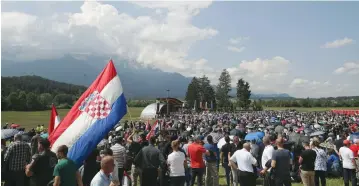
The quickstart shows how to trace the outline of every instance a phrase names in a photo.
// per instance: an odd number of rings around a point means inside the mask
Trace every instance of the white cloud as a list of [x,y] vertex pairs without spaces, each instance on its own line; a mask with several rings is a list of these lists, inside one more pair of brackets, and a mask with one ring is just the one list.
[[[146,66],[151,66],[169,72],[178,72],[185,75],[189,75],[201,73],[205,70],[212,72],[211,68],[207,67],[207,60],[203,58],[193,59],[188,59],[188,51],[194,43],[216,36],[219,31],[209,28],[198,28],[191,23],[191,19],[200,12],[200,10],[210,6],[212,2],[133,2],[144,8],[149,8],[163,16],[157,18],[148,16],[142,16],[134,17],[123,12],[119,12],[114,6],[92,1],[85,1],[78,13],[68,14],[55,14],[49,17],[38,17],[22,13],[14,12],[2,12],[2,40],[3,48],[6,48],[5,52],[9,53],[18,59],[25,60],[30,60],[42,58],[50,58],[59,56],[70,53],[88,53],[96,55],[106,55],[137,62]],[[166,8],[166,12],[161,10]],[[20,56],[17,51],[21,51]]]
[[242,41],[247,40],[250,38],[248,37],[239,37],[237,38],[231,38],[230,37],[229,42],[234,45],[237,44],[241,43]]
[[232,46],[228,46],[227,48],[229,51],[238,52],[239,53],[245,50],[245,47],[240,47],[240,48]]
[[290,69],[290,61],[280,56],[276,56],[271,59],[264,59],[258,58],[251,61],[241,61],[237,67],[227,68],[228,71],[232,78],[232,86],[236,86],[237,80],[241,78],[249,82],[253,90],[253,91],[257,91],[261,92],[266,91],[285,92],[285,87],[287,86],[286,77]]
[[321,46],[323,48],[339,48],[352,43],[354,42],[354,40],[350,38],[344,37],[346,38],[340,39],[338,39],[331,42],[328,42]]
[[358,63],[352,62],[346,62],[348,63],[343,63],[345,64],[341,67],[337,68],[334,72],[336,74],[341,74],[345,73],[352,74],[352,75],[355,74],[359,74],[359,61]]

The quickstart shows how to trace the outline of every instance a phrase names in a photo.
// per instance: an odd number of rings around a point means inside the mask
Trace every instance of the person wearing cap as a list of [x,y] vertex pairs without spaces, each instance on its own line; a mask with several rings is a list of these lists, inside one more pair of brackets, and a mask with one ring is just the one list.
[[352,184],[352,186],[356,186],[357,184],[356,174],[356,170],[358,170],[354,156],[354,155],[353,151],[349,148],[350,144],[350,141],[348,140],[344,140],[343,143],[344,146],[339,149],[339,153],[341,160],[342,158],[343,174],[344,182],[345,186],[349,186],[349,180],[351,180]]
[[190,158],[191,164],[192,173],[190,174],[192,175],[191,182],[191,186],[193,186],[195,182],[196,177],[197,179],[197,184],[198,186],[202,186],[203,184],[203,177],[205,166],[203,159],[203,154],[208,155],[210,155],[209,151],[204,148],[202,144],[203,144],[204,137],[200,135],[198,137],[197,135],[195,142],[193,143],[188,146],[188,154]]
[[5,182],[5,186],[10,185],[16,185],[18,186],[25,185],[25,167],[29,162],[30,164],[31,156],[31,151],[30,146],[26,143],[22,141],[22,135],[17,133],[14,137],[14,142],[12,142],[9,146],[4,158],[5,165],[8,165],[8,176]]
[[124,141],[122,137],[115,137],[113,140],[115,144],[115,145],[112,146],[111,149],[113,152],[113,156],[115,160],[118,167],[118,177],[119,185],[122,185],[122,180],[124,171],[124,167],[126,159],[126,150],[124,146],[122,145]]

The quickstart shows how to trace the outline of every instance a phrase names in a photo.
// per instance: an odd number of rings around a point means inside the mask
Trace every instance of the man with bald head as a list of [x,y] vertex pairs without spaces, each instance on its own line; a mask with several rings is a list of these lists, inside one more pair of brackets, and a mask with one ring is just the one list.
[[256,179],[255,172],[256,170],[252,167],[257,165],[257,161],[252,155],[250,152],[251,148],[249,143],[244,143],[243,145],[243,149],[239,150],[238,150],[231,156],[230,160],[230,164],[233,169],[238,169],[238,178],[240,186],[255,186],[256,184]]
[[91,186],[110,186],[112,178],[111,174],[114,170],[115,165],[114,158],[111,156],[105,156],[101,161],[101,169],[95,176],[92,180],[91,182]]
[[273,152],[272,159],[271,167],[275,170],[274,175],[275,185],[278,186],[291,186],[291,179],[290,175],[291,159],[290,151],[286,149],[284,149],[284,140],[282,137],[278,137],[276,141],[277,148],[278,149]]

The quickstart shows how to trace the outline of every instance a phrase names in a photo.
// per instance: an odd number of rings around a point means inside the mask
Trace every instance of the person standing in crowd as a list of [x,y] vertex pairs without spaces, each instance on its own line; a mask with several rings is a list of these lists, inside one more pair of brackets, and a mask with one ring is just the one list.
[[226,180],[227,186],[230,186],[230,168],[228,164],[229,164],[229,156],[231,144],[230,143],[230,138],[227,134],[225,137],[225,140],[226,144],[222,146],[220,155],[220,159],[223,167],[225,171]]
[[[272,159],[272,156],[274,151],[274,147],[271,145],[269,136],[265,136],[263,139],[263,143],[265,147],[264,148],[261,159],[261,165],[263,169],[267,170],[267,166],[266,165],[268,161]],[[266,180],[270,180],[270,174],[267,174],[267,172],[263,171],[262,174],[265,174],[266,178]]]
[[157,185],[157,179],[160,172],[159,171],[160,167],[163,167],[165,163],[165,160],[162,154],[159,149],[158,149],[154,146],[156,141],[156,137],[152,136],[150,139],[150,144],[142,149],[141,150],[137,155],[134,160],[135,164],[141,166],[142,174],[142,181],[141,186],[150,186]]
[[328,153],[329,157],[327,161],[327,172],[329,177],[337,177],[341,176],[342,169],[341,168],[341,163],[339,157],[339,156],[335,151],[334,149],[328,149]]
[[314,186],[315,184],[315,172],[314,172],[316,156],[317,156],[316,152],[314,150],[310,149],[309,143],[307,142],[303,142],[303,146],[305,150],[302,152],[300,157],[299,158],[299,162],[301,165],[301,178],[304,185],[305,186]]
[[176,140],[171,142],[172,150],[173,150],[171,154],[169,154],[167,161],[168,168],[170,173],[170,186],[183,186],[185,182],[185,168],[187,167],[187,163],[186,158],[184,152],[179,151],[179,146],[180,144],[178,140]]
[[5,182],[5,186],[22,186],[26,185],[26,180],[25,182],[26,177],[25,172],[25,167],[29,162],[30,164],[31,156],[31,151],[30,146],[26,143],[22,141],[22,135],[17,133],[14,137],[14,142],[11,143],[8,148],[4,158],[5,166],[8,166],[8,170],[7,177]]
[[47,139],[41,138],[39,138],[38,143],[38,150],[39,154],[34,155],[33,158],[32,162],[28,165],[26,166],[26,170],[25,172],[28,177],[30,177],[30,185],[33,186],[47,186],[48,183],[52,180],[53,180],[53,174],[52,174],[57,163],[57,158],[56,154],[51,151],[50,148],[50,143]]
[[124,172],[124,167],[126,159],[126,151],[125,147],[122,146],[123,142],[123,138],[121,137],[115,137],[113,140],[115,144],[115,145],[112,146],[111,149],[113,152],[113,157],[115,160],[118,167],[118,175],[119,185],[122,185],[122,180]]
[[31,142],[31,155],[37,154],[38,152],[38,148],[37,144],[38,146],[38,141],[40,137],[40,132],[36,132],[36,135],[32,137]]
[[335,144],[334,148],[336,149],[334,149],[337,154],[339,155],[339,149],[344,146],[343,141],[346,140],[347,137],[345,133],[344,133],[340,135],[340,138],[334,141],[334,146]]
[[284,139],[280,136],[276,141],[277,149],[273,153],[271,166],[274,171],[274,175],[275,185],[278,186],[291,186],[291,181],[290,168],[292,163],[290,150],[284,149]]
[[253,156],[254,157],[258,160],[256,161],[260,160],[259,157],[259,153],[260,149],[258,145],[257,146],[256,141],[257,140],[253,139],[250,144],[251,146],[251,150],[250,152]]
[[71,160],[67,158],[68,148],[66,145],[61,145],[60,147],[59,145],[57,152],[57,156],[59,160],[56,166],[55,165],[53,176],[55,177],[54,180],[54,186],[83,186],[81,175],[77,169],[76,164]]
[[325,151],[319,147],[320,142],[318,138],[314,138],[313,143],[313,147],[312,149],[316,152],[315,167],[315,186],[319,186],[319,178],[320,180],[321,186],[326,186],[326,180],[327,162],[327,155]]
[[349,180],[351,180],[352,184],[352,186],[357,186],[356,170],[358,170],[355,159],[354,160],[354,155],[353,151],[349,148],[350,144],[350,141],[348,140],[344,140],[343,143],[344,146],[339,149],[339,154],[342,160],[343,168],[343,172],[344,184],[345,186],[349,186]]
[[[241,150],[243,148],[243,144],[240,140],[238,136],[234,136],[233,139],[233,143],[231,145],[230,151],[228,155],[229,157],[227,158],[231,159],[230,158],[237,150]],[[238,169],[234,168],[233,167],[232,165],[231,168],[232,172],[233,186],[237,186],[239,182],[238,181]]]
[[190,159],[188,153],[188,146],[193,143],[193,139],[191,138],[189,138],[188,141],[183,144],[182,148],[186,155],[187,165],[185,169],[186,185],[186,186],[190,186],[191,176],[190,163]]
[[[117,186],[119,185],[118,170],[118,166],[116,161],[114,161],[114,167],[113,171],[111,175],[111,186]],[[100,152],[101,159],[107,156],[109,156],[113,157],[113,151],[109,148],[105,148],[104,150]]]
[[83,171],[80,171],[83,183],[84,186],[90,186],[91,182],[91,181],[101,168],[99,163],[97,161],[98,155],[99,157],[99,153],[98,149],[94,149],[84,162],[83,169],[79,169]]
[[197,184],[198,186],[202,186],[203,184],[203,177],[205,166],[203,159],[203,154],[207,155],[211,154],[202,146],[204,137],[202,136],[197,136],[196,141],[188,146],[188,154],[190,158],[191,164],[192,173],[191,182],[191,186],[193,186],[195,182],[196,177],[197,179]]
[[209,150],[210,155],[206,156],[205,155],[206,165],[206,185],[209,186],[218,186],[219,184],[219,179],[217,165],[217,159],[218,159],[217,155],[219,151],[217,147],[217,145],[215,145],[213,141],[213,137],[210,135],[207,136],[207,142],[209,142],[205,144],[204,147],[208,152]]
[[[126,160],[129,161],[133,161],[134,159],[143,147],[148,146],[148,141],[146,140],[146,136],[142,134],[140,136],[141,139],[137,141],[134,139],[135,129],[134,129],[130,136],[127,138],[127,142],[129,145],[129,155],[130,157]],[[131,169],[131,174],[132,186],[137,186],[137,182],[138,178],[140,181],[140,185],[142,182],[142,172],[140,166],[134,164],[136,163],[132,162]]]
[[[239,182],[240,186],[255,186],[256,184],[256,178],[255,171],[256,171],[253,166],[257,166],[257,161],[252,155],[250,152],[250,143],[247,143],[243,144],[243,149],[239,150],[238,150],[231,156],[230,161],[232,168],[240,170],[238,174],[239,176]],[[236,166],[235,162],[236,163],[238,164]]]
[[92,180],[91,182],[91,186],[110,186],[112,178],[111,174],[114,170],[115,165],[115,161],[113,157],[111,156],[106,156],[101,159],[101,169],[95,176]]

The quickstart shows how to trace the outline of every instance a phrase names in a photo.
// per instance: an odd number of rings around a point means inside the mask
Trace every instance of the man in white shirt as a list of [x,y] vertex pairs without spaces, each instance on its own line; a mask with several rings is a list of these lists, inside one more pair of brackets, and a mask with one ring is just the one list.
[[263,138],[263,143],[265,146],[264,150],[262,154],[261,162],[263,170],[265,168],[265,164],[269,161],[268,160],[272,159],[273,151],[274,151],[274,147],[270,144],[270,140],[268,136],[267,136]]
[[187,164],[184,152],[179,151],[179,142],[180,141],[176,140],[171,143],[171,144],[173,151],[172,153],[168,155],[168,157],[167,162],[170,174],[170,185],[173,186],[183,186],[185,183],[185,168],[187,168]]
[[342,160],[343,164],[343,172],[344,182],[345,186],[349,186],[349,181],[351,178],[352,186],[356,186],[357,185],[356,172],[357,168],[355,158],[354,160],[354,155],[353,151],[349,148],[350,144],[350,141],[348,140],[344,140],[343,142],[344,146],[339,149],[339,154]]
[[[243,149],[239,150],[238,150],[231,156],[230,160],[230,164],[234,169],[238,169],[239,171],[239,182],[240,186],[255,186],[256,184],[256,177],[254,171],[257,171],[252,167],[257,165],[257,161],[252,155],[250,152],[250,143],[247,143],[243,144]],[[236,163],[238,164],[236,166],[235,162]]]

